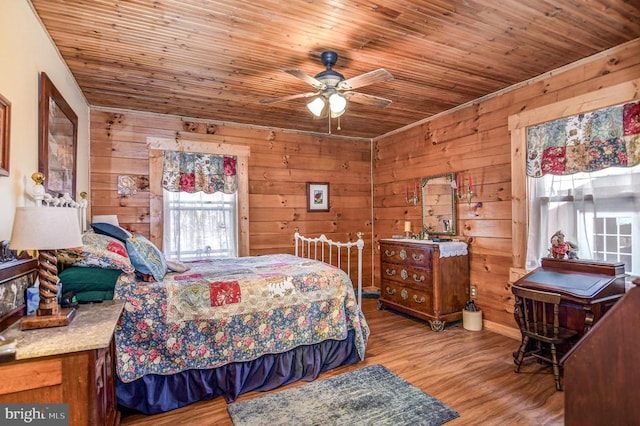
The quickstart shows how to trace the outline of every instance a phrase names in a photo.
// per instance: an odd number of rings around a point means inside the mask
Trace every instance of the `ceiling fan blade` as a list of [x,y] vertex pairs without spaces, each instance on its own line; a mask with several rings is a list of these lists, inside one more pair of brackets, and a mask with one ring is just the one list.
[[393,79],[393,75],[386,70],[382,68],[372,71],[341,81],[337,86],[337,90],[351,90],[368,85],[388,81]]
[[322,82],[307,74],[303,71],[298,69],[284,69],[283,71],[288,73],[301,80],[311,85],[315,88],[319,90],[324,90],[327,86]]
[[303,93],[284,96],[280,97],[272,98],[266,98],[261,100],[260,103],[264,104],[268,104],[286,101],[302,98],[306,98],[314,96],[318,94],[318,92],[306,92],[308,93]]
[[373,106],[381,108],[385,108],[391,104],[392,100],[376,96],[366,94],[358,92],[353,92],[344,92],[343,95],[350,101],[357,103]]

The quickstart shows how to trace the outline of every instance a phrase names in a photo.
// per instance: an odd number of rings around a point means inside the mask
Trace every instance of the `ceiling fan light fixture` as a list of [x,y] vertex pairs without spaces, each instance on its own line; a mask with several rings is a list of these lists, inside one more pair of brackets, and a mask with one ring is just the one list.
[[346,111],[347,101],[382,108],[386,108],[392,100],[353,91],[363,86],[372,85],[392,80],[393,76],[389,72],[382,68],[347,79],[340,73],[332,69],[338,58],[337,52],[326,51],[321,54],[321,59],[326,69],[313,77],[300,69],[285,69],[284,71],[312,86],[316,92],[310,92],[264,99],[259,102],[266,104],[303,98],[307,99],[312,98],[306,105],[310,112],[317,118],[328,118],[329,128],[331,134],[331,119],[337,119],[338,125],[337,129],[340,130],[340,118]]
[[322,113],[325,107],[325,103],[322,97],[316,97],[316,98],[307,104],[307,108],[317,117],[321,116]]
[[343,115],[344,115],[345,111],[344,108],[343,110],[339,112],[335,112],[331,111],[330,113],[330,117],[333,118],[337,118]]
[[333,93],[329,98],[329,104],[332,114],[336,114],[341,115],[345,110],[347,101],[344,97],[337,93]]

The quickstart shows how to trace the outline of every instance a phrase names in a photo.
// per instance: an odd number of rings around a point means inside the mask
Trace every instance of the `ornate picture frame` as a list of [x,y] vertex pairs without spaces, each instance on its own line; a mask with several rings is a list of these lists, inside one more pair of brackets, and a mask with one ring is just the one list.
[[329,194],[329,183],[307,182],[307,212],[326,212],[330,211]]
[[77,143],[78,117],[48,77],[45,72],[41,72],[40,77],[39,124],[39,171],[45,175],[44,185],[46,192],[56,197],[68,193],[74,200],[76,196]]
[[10,135],[11,113],[11,102],[0,94],[0,176],[9,176],[10,145]]

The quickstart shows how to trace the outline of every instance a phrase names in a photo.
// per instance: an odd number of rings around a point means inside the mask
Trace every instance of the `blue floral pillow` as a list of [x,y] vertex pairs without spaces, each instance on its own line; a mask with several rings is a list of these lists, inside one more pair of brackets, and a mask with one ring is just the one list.
[[136,234],[126,240],[126,247],[131,261],[136,271],[142,274],[153,276],[156,281],[161,281],[167,272],[167,264],[164,256],[160,250],[151,242],[142,235]]

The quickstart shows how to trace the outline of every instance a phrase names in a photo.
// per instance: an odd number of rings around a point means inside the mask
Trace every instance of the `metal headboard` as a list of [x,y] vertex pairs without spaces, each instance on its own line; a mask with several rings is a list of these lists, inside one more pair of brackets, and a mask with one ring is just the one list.
[[66,193],[55,197],[48,193],[46,193],[43,184],[45,177],[41,172],[35,172],[31,177],[35,184],[31,190],[32,191],[27,191],[27,196],[32,199],[37,207],[43,206],[52,207],[61,207],[77,209],[79,226],[81,233],[85,232],[87,228],[86,213],[88,206],[87,192],[81,192],[80,197],[77,201],[72,199],[70,195]]
[[[362,231],[357,233],[358,240],[344,243],[332,241],[323,234],[318,237],[312,238],[302,236],[296,227],[294,235],[295,249],[295,255],[300,257],[317,260],[333,265],[345,271],[353,281],[352,268],[352,248],[357,248],[357,268],[356,272],[357,292],[357,297],[358,305],[361,306],[362,296],[362,271],[363,265],[362,261],[364,245],[363,235]],[[343,252],[346,252],[346,271],[343,267]],[[335,260],[334,257],[334,249],[335,251]]]

